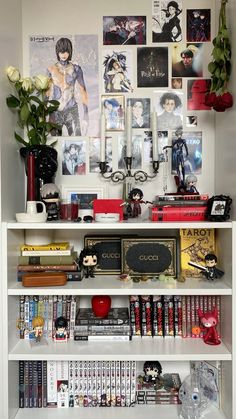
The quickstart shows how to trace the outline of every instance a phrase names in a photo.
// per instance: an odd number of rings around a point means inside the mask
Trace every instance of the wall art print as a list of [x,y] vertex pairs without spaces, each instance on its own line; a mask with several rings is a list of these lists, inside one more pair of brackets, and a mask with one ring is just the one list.
[[152,42],[178,42],[182,41],[182,2],[177,1],[161,0],[153,0],[152,30]]
[[103,16],[103,44],[106,45],[146,45],[146,16]]
[[168,87],[168,47],[139,47],[137,50],[137,87]]

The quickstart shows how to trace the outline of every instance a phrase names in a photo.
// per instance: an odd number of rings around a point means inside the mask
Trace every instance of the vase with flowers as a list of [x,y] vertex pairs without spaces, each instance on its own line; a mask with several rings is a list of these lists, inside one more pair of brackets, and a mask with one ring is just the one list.
[[208,64],[208,69],[211,74],[211,82],[210,91],[206,94],[205,99],[205,104],[213,109],[218,112],[223,112],[227,109],[233,106],[233,99],[232,95],[228,90],[228,82],[230,78],[231,70],[231,46],[226,21],[226,5],[228,0],[221,0],[221,6],[219,14],[219,28],[217,36],[213,40],[213,49],[212,54],[213,60]]
[[[29,152],[35,156],[36,199],[40,199],[40,185],[52,182],[57,170],[57,151],[53,148],[55,142],[47,144],[52,130],[56,128],[60,130],[59,126],[49,121],[49,116],[58,109],[60,103],[55,100],[49,100],[47,93],[51,82],[50,78],[44,75],[37,75],[31,78],[29,77],[22,78],[18,69],[10,65],[6,70],[7,77],[15,91],[14,94],[10,94],[6,99],[7,106],[13,111],[17,112],[18,116],[18,127],[25,132],[26,139],[15,131],[14,135],[17,142],[23,146],[20,150],[20,153],[27,163],[27,159]],[[27,173],[27,164],[26,165],[26,175]]]

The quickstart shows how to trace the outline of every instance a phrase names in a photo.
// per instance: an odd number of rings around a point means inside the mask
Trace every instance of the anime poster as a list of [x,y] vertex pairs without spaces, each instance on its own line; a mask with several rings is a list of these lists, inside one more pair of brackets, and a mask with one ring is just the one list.
[[128,100],[128,101],[131,106],[132,110],[132,128],[150,128],[150,98],[132,98]]
[[153,0],[152,30],[152,42],[182,42],[182,2],[177,1],[161,0]]
[[105,50],[104,53],[103,64],[104,70],[103,74],[104,84],[104,89],[106,93],[112,93],[116,92],[129,93],[133,92],[132,67],[132,51],[125,51],[125,50],[121,52],[112,50]]
[[58,35],[50,36],[30,36],[30,75],[45,74],[52,76],[52,85],[48,93],[50,99],[55,99],[60,102],[60,106],[58,110],[52,114],[51,121],[62,125],[62,133],[55,129],[52,135],[75,136],[86,135],[99,136],[99,100],[98,77],[98,39],[97,35],[77,35],[62,37]]
[[188,9],[187,12],[187,41],[190,42],[207,42],[211,41],[211,10],[209,9]]
[[160,90],[158,91],[154,91],[154,105],[157,115],[157,126],[158,130],[162,131],[171,130],[175,130],[183,127],[183,92],[175,91],[170,91],[172,90],[166,91]]
[[137,49],[137,87],[168,87],[168,47],[143,47]]
[[104,16],[103,19],[103,45],[146,45],[146,16]]
[[[152,144],[152,132],[150,131],[144,131],[144,154],[143,152],[144,158],[144,163],[150,163],[153,161]],[[158,154],[159,162],[164,162],[165,160],[163,148],[167,146],[168,144],[168,131],[158,131]]]
[[186,132],[181,132],[181,138],[182,139],[178,138],[179,143],[177,143],[177,137],[175,132],[173,132],[172,137],[172,174],[177,175],[182,179],[183,177],[183,170],[185,173],[185,175],[191,174],[201,174],[202,164],[202,132],[190,132],[184,131]]
[[86,142],[84,138],[79,140],[62,140],[61,144],[62,158],[62,175],[86,175]]
[[[132,138],[132,151],[131,149],[132,157],[132,169],[141,169],[142,163],[142,136],[140,135],[133,135]],[[118,141],[118,169],[125,169],[125,163],[124,158],[126,155],[126,145],[125,141],[124,136],[119,136]]]
[[[89,143],[89,171],[92,173],[100,173],[99,163],[100,159],[100,138],[90,138]],[[105,155],[105,159],[107,166],[107,172],[112,172],[112,138],[110,137],[106,137]]]
[[202,80],[196,79],[198,80],[188,80],[187,87],[187,110],[211,110],[211,107],[205,105],[205,96],[210,90],[211,80],[209,79],[200,79]]
[[186,44],[180,43],[182,44],[176,44],[172,45],[172,77],[176,78],[183,77],[202,77],[203,71],[203,43],[197,44]]
[[124,108],[125,104],[124,95],[102,95],[102,110],[105,116],[106,122],[106,131],[111,130],[120,131],[124,130],[124,124],[125,112]]

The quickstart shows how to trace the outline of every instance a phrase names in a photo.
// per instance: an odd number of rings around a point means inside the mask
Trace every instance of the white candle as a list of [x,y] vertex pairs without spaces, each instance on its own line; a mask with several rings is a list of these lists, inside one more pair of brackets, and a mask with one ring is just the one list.
[[153,161],[158,161],[159,159],[158,141],[157,124],[157,118],[156,113],[157,112],[153,111],[152,116],[152,139],[153,157]]
[[106,118],[104,113],[102,111],[101,118],[101,127],[100,144],[100,160],[101,162],[105,162],[105,148],[106,130]]
[[126,152],[126,157],[131,157],[132,155],[132,117],[132,109],[130,105],[128,105],[126,111],[126,143],[127,147]]

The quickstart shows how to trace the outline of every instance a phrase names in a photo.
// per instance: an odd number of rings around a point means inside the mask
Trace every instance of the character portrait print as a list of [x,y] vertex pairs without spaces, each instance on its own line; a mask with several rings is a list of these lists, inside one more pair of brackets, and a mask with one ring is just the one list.
[[62,162],[62,175],[86,175],[86,157],[85,140],[78,140],[73,142],[69,141],[62,141],[62,153],[63,157]]
[[[202,164],[202,132],[197,131],[195,132],[189,132],[187,131],[183,132],[179,130],[174,131],[172,135],[172,174],[176,175],[180,175],[181,181],[183,175],[195,174],[196,175],[201,174]],[[178,146],[178,143],[181,144],[181,147]]]
[[146,16],[104,16],[103,19],[103,45],[146,45]]
[[202,44],[186,44],[188,45],[180,44],[176,44],[172,46],[172,77],[202,77],[202,53],[203,51]]
[[[132,168],[135,169],[141,169],[142,163],[142,136],[140,135],[133,135],[132,138],[132,151],[131,149],[133,159],[132,162]],[[118,137],[118,169],[125,169],[125,162],[124,158],[126,155],[126,145],[125,140],[123,136]]]
[[162,92],[164,91],[155,91],[154,94],[155,107],[157,114],[157,124],[158,130],[162,131],[169,130],[175,130],[183,127],[182,118],[183,120],[182,111],[182,107],[183,109],[182,103],[183,93],[170,91]]
[[99,129],[99,112],[98,77],[98,40],[96,35],[75,35],[66,37],[52,36],[30,37],[30,70],[31,74],[44,74],[52,77],[52,83],[47,93],[50,99],[56,100],[60,102],[59,108],[50,117],[51,122],[62,125],[62,131],[55,129],[51,134],[56,136],[60,135],[65,136],[98,135]]
[[128,102],[130,103],[132,110],[132,128],[149,128],[150,126],[150,99],[148,98],[137,98],[133,99],[129,99]]
[[181,19],[182,15],[182,2],[170,1],[158,1],[158,10],[157,8],[156,13],[152,18],[153,29],[152,36],[152,42],[178,42],[182,41],[182,23]]
[[110,51],[105,54],[105,58],[103,62],[104,70],[104,76],[103,74],[105,93],[120,92],[129,93],[133,92],[133,89],[130,76],[131,64],[132,63],[131,56],[128,52],[123,51],[122,53],[116,52],[111,53]]
[[[100,160],[100,138],[90,138],[89,141],[89,169],[90,173],[100,173],[100,169],[98,165],[98,163]],[[107,172],[112,172],[112,138],[106,136],[105,157],[106,164],[107,168]]]
[[102,98],[102,110],[105,116],[106,122],[106,130],[124,130],[124,96],[120,95],[109,96],[107,95],[103,95]]
[[137,49],[137,83],[138,87],[168,87],[168,47],[141,47]]
[[210,26],[211,18],[211,10],[209,9],[196,9],[194,10],[187,10],[187,41],[190,42],[207,42],[211,41],[211,24]]
[[[152,132],[150,131],[144,131],[144,154],[143,152],[144,158],[144,163],[151,163],[153,159],[152,144]],[[164,162],[165,158],[163,148],[167,146],[168,144],[168,131],[158,131],[158,156],[159,162]]]

